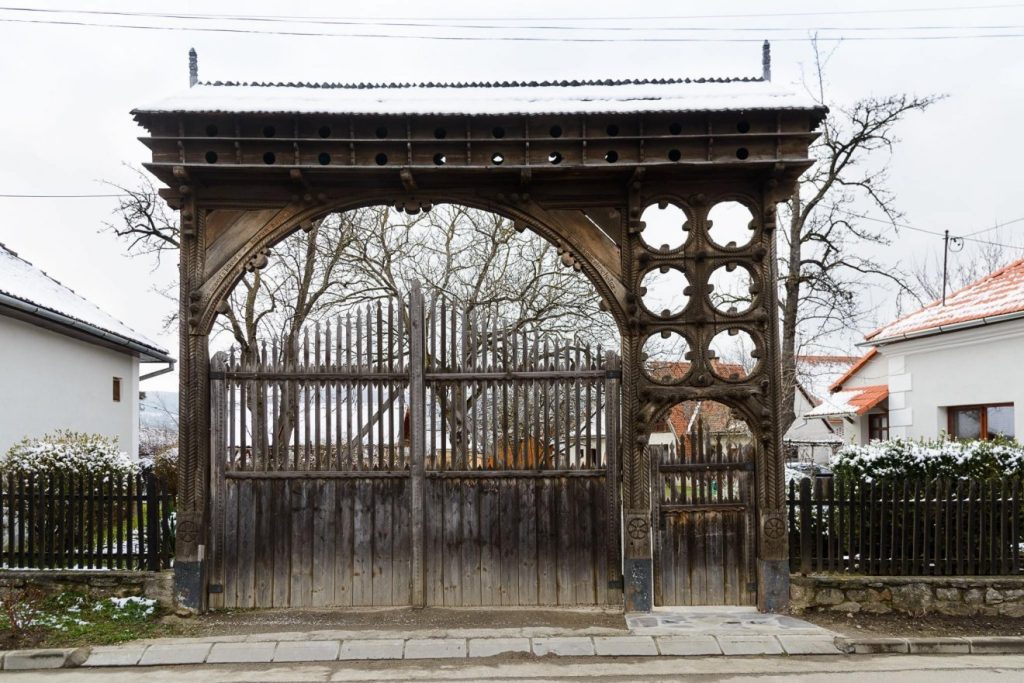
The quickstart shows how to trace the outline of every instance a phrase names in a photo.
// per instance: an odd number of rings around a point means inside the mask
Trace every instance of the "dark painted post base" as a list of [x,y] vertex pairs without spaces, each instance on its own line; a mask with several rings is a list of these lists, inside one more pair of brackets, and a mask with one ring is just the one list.
[[789,562],[785,560],[759,560],[757,561],[758,583],[758,611],[772,613],[788,611],[790,597],[790,575]]
[[174,599],[176,607],[180,610],[186,610],[190,612],[201,612],[205,606],[203,595],[204,584],[203,579],[203,561],[175,561],[174,574]]
[[628,558],[624,559],[624,608],[627,613],[634,612],[651,612],[653,604],[653,563],[651,558]]

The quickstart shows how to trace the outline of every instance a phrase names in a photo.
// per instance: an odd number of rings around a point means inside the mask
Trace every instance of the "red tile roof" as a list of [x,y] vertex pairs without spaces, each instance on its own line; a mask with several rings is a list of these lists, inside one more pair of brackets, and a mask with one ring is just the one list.
[[[717,432],[730,430],[734,422],[731,409],[725,405],[714,401],[706,400],[704,401],[685,401],[676,405],[671,408],[663,429],[667,430],[670,422],[675,433],[680,438],[688,433],[689,425],[697,406],[701,406],[700,411],[706,430]],[[667,375],[677,379],[682,377],[690,370],[690,362],[667,362],[656,365],[660,371],[656,374]],[[724,376],[737,375],[742,376],[746,374],[742,366],[713,359],[712,365],[717,374]]]
[[872,385],[843,390],[832,393],[819,405],[807,413],[807,416],[820,417],[843,415],[863,415],[888,398],[888,385]]
[[1024,313],[1024,258],[1002,268],[948,296],[945,305],[939,300],[868,334],[866,340],[879,342],[900,338],[905,335],[944,331],[945,327],[973,322],[1016,313]]
[[845,382],[848,380],[874,357],[878,352],[876,348],[872,348],[858,360],[841,376],[829,387],[831,392],[836,392],[840,390]]

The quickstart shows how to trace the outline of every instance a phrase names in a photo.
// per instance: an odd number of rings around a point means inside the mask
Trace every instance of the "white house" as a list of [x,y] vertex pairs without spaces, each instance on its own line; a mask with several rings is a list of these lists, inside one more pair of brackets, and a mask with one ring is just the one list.
[[937,301],[868,334],[862,345],[872,347],[847,373],[834,383],[829,397],[809,414],[843,421],[847,425],[846,440],[862,443],[891,437],[934,438],[945,432],[956,438],[989,438],[1001,434],[1015,438],[1024,434],[1024,383],[1024,262],[1023,258],[948,296],[945,303]]
[[[118,438],[121,449],[137,455],[139,438],[139,380],[173,369],[173,360],[162,347],[133,330],[0,244],[0,454],[25,437],[38,437],[61,428]],[[140,378],[140,363],[163,363],[168,367]]]

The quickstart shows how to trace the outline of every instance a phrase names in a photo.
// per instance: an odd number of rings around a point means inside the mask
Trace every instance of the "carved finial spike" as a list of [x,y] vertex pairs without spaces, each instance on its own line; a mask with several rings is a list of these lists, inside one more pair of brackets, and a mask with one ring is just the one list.
[[771,50],[769,41],[765,40],[762,47],[762,79],[765,81],[771,81]]
[[189,86],[192,87],[198,83],[198,58],[195,48],[191,48],[189,51]]

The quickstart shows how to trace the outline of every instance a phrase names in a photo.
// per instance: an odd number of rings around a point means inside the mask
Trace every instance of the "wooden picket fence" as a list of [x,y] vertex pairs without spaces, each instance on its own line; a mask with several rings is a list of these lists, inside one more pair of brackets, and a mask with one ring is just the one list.
[[1024,487],[1019,479],[893,480],[857,482],[819,478],[790,482],[788,494],[789,532],[791,570],[798,573],[833,572],[880,575],[1014,575],[1022,573],[1021,546],[1024,541],[1024,521],[1021,516]]
[[0,478],[0,513],[3,522],[0,547],[0,558],[7,569],[119,569],[156,571],[170,566],[173,555],[173,523],[174,497],[150,470],[137,475],[89,476],[50,474],[10,475]]

